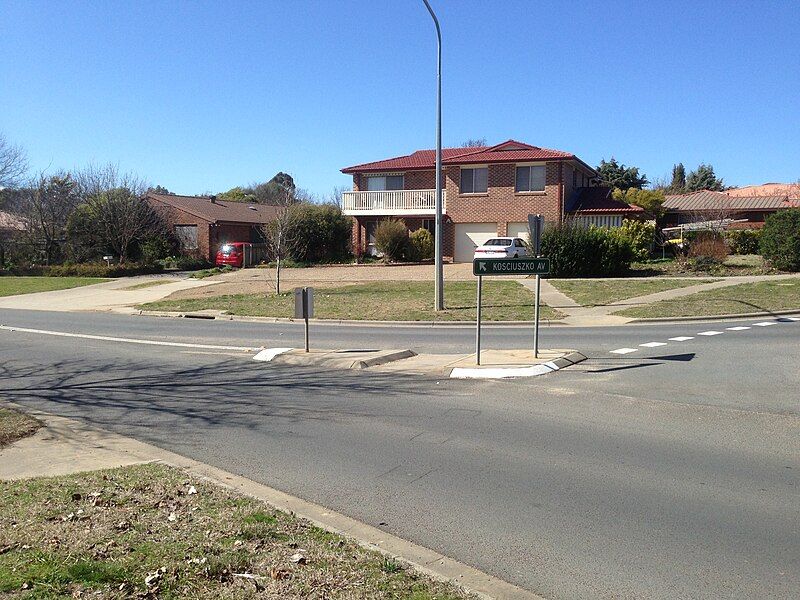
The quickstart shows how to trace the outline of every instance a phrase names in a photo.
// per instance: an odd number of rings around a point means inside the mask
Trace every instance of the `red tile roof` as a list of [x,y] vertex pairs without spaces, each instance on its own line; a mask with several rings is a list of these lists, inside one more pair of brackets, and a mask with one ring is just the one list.
[[221,222],[255,224],[262,224],[270,222],[276,217],[277,207],[268,205],[216,200],[212,202],[212,197],[194,196],[184,196],[168,194],[158,194],[148,193],[147,199],[156,201],[193,215],[203,220],[213,223]]
[[612,189],[604,187],[586,187],[584,188],[579,188],[567,208],[567,212],[581,214],[631,214],[644,212],[643,208],[615,200],[612,196]]
[[[500,163],[514,162],[577,159],[573,153],[537,147],[512,140],[489,147],[455,148],[442,148],[442,162],[446,165]],[[342,173],[350,173],[403,170],[435,169],[435,150],[418,150],[412,154],[353,166],[342,169]]]

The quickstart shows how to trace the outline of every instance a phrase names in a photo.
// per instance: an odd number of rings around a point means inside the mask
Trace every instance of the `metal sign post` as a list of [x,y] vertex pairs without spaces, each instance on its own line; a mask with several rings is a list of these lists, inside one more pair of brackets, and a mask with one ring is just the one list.
[[[530,243],[532,251],[536,257],[541,257],[541,236],[544,226],[544,217],[540,214],[535,215],[529,214],[528,219],[530,234]],[[540,288],[541,284],[541,277],[538,272],[535,277],[536,278],[535,293],[535,312],[534,335],[534,357],[538,359],[539,335]]]
[[481,346],[481,315],[482,293],[482,276],[478,276],[477,293],[476,327],[476,364],[480,366]]
[[539,335],[539,322],[540,300],[540,287],[541,277],[538,273],[536,276],[535,303],[535,313],[534,336],[534,357],[538,359]]
[[309,318],[313,317],[313,288],[308,287],[294,288],[295,306],[295,318],[302,318],[304,321],[304,338],[305,352],[309,352]]

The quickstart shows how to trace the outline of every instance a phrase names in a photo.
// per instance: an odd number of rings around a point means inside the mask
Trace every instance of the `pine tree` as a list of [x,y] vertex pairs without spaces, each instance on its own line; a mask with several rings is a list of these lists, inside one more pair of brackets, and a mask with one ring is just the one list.
[[685,168],[682,163],[673,166],[672,173],[672,180],[668,190],[672,193],[679,194],[684,192],[686,188],[686,177]]
[[689,174],[686,180],[686,191],[691,192],[703,190],[720,191],[726,190],[722,179],[716,177],[714,170],[712,165],[700,164],[697,169]]

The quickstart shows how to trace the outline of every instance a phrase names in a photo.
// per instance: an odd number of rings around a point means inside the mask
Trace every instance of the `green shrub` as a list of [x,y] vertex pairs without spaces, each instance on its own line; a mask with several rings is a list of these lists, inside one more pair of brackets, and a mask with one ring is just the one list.
[[587,229],[571,223],[565,223],[544,229],[542,236],[542,255],[551,259],[551,275],[557,277],[598,277],[620,275],[628,270],[634,254],[629,242],[616,233],[607,229],[592,227]]
[[111,278],[160,273],[164,270],[159,264],[139,264],[135,263],[115,264],[108,265],[104,263],[90,263],[66,264],[49,266],[35,267],[15,271],[14,274],[27,275],[36,275],[58,277],[100,277]]
[[759,244],[761,233],[761,229],[743,229],[739,230],[729,230],[725,232],[724,236],[729,248],[731,254],[741,255],[754,254],[759,254]]
[[377,249],[384,254],[384,258],[391,261],[399,261],[404,258],[408,244],[408,230],[403,222],[395,219],[387,219],[378,223],[375,232],[375,244]]
[[761,235],[760,244],[761,255],[777,269],[796,272],[800,270],[800,208],[778,211],[766,219]]
[[408,260],[415,262],[432,259],[434,254],[434,240],[432,234],[426,229],[419,229],[409,234],[407,253]]
[[340,208],[331,204],[316,205],[307,203],[301,203],[292,208],[292,213],[290,238],[292,239],[290,254],[295,261],[308,263],[333,262],[346,258],[350,252],[350,245],[352,234],[352,222],[351,218],[343,214]]
[[139,246],[139,251],[142,261],[147,264],[153,264],[160,260],[170,256],[176,249],[176,245],[173,240],[169,239],[166,235],[152,235],[143,240]]
[[635,260],[642,261],[647,260],[650,256],[655,237],[655,223],[652,221],[641,221],[625,219],[620,227],[612,228],[612,232],[628,243],[633,251]]
[[179,270],[192,271],[204,269],[211,267],[211,263],[206,259],[202,257],[181,255],[175,258],[175,267]]

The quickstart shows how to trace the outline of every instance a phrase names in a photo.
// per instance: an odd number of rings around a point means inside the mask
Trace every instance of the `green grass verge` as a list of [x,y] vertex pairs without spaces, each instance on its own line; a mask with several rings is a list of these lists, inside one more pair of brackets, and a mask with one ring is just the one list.
[[744,284],[700,292],[683,297],[626,309],[613,314],[624,316],[642,318],[718,315],[763,312],[795,309],[800,309],[800,278]]
[[109,279],[92,277],[58,277],[36,276],[0,276],[0,297],[38,292],[58,290],[73,288],[109,281]]
[[454,586],[436,582],[376,552],[366,550],[353,541],[325,531],[291,515],[273,510],[260,501],[242,496],[164,465],[150,464],[57,477],[0,483],[0,596],[32,598],[194,598],[199,599],[240,598],[404,598],[454,600],[468,597]]
[[10,444],[17,440],[31,435],[41,427],[41,423],[37,420],[16,410],[0,407],[0,448]]
[[[476,316],[476,282],[450,282],[445,284],[445,311],[437,313],[432,308],[434,291],[432,282],[375,282],[366,284],[350,285],[332,288],[319,288],[315,290],[314,305],[314,318],[330,319],[421,321],[426,320],[452,321],[457,320],[474,320]],[[279,296],[260,294],[229,295],[197,299],[162,300],[141,305],[141,309],[188,312],[211,309],[222,310],[234,315],[284,317],[292,317],[294,312],[294,296],[290,293]],[[534,294],[515,281],[484,281],[482,318],[491,321],[532,320],[534,311]],[[550,307],[541,306],[541,318],[554,319],[562,316]]]
[[658,292],[716,281],[713,279],[652,279],[644,280],[636,279],[614,280],[597,279],[589,280],[562,280],[554,279],[548,281],[556,288],[583,306],[607,305],[614,302]]

